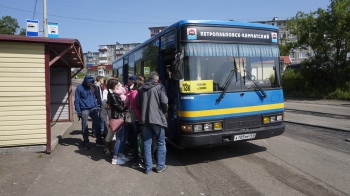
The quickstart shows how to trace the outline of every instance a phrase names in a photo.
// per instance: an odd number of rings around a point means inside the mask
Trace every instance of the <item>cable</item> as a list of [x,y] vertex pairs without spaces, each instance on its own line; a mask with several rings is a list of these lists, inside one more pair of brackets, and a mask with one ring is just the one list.
[[33,17],[33,21],[35,18],[35,14],[36,10],[37,0],[35,0],[35,3]]
[[[142,21],[134,22],[115,21],[111,20],[106,20],[90,19],[74,17],[68,17],[59,15],[49,14],[47,15],[52,16],[62,18],[78,20],[94,22],[101,22],[112,23],[116,23],[133,24],[158,24],[155,22],[146,22]],[[4,6],[0,6],[1,7],[14,10],[26,12],[31,12],[26,10],[20,9]]]

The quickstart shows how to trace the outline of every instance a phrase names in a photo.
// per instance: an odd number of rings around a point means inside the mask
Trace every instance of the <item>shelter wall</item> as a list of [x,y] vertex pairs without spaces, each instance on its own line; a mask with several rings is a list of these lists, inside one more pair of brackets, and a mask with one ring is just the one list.
[[0,147],[11,146],[36,145],[46,144],[46,100],[45,77],[45,45],[40,43],[5,42],[0,42]]
[[50,95],[51,117],[51,121],[69,121],[70,119],[70,96],[71,92],[70,91],[69,85],[70,76],[69,78],[70,68],[66,67],[68,68],[51,68],[50,71]]

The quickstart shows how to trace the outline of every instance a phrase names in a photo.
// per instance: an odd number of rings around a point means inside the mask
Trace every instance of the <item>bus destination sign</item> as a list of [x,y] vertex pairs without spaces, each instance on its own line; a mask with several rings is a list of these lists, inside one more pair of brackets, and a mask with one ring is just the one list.
[[259,29],[238,28],[216,27],[211,27],[189,26],[185,26],[181,32],[181,41],[221,41],[228,42],[263,43],[278,43],[278,39],[277,32]]

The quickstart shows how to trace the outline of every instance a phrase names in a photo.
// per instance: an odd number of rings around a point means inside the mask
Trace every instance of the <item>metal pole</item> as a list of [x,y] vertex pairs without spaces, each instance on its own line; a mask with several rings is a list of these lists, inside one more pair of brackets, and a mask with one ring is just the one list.
[[48,37],[47,26],[47,20],[46,5],[46,0],[43,0],[43,24],[44,28],[43,29],[44,33],[44,37]]

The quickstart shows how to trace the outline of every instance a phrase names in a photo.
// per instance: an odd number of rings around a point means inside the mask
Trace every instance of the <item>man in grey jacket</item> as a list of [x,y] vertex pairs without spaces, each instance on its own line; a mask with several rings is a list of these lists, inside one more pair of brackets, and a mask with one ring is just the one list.
[[168,108],[168,99],[166,93],[165,87],[159,82],[159,76],[157,72],[151,72],[148,80],[142,87],[137,96],[136,101],[136,105],[140,110],[140,120],[139,122],[142,126],[142,133],[144,145],[145,171],[144,171],[147,175],[151,171],[153,166],[151,149],[152,141],[153,134],[155,134],[157,143],[157,163],[156,172],[160,173],[161,172],[166,170],[167,166],[165,165],[166,157],[165,134],[165,127],[167,127],[167,122],[166,115]]

